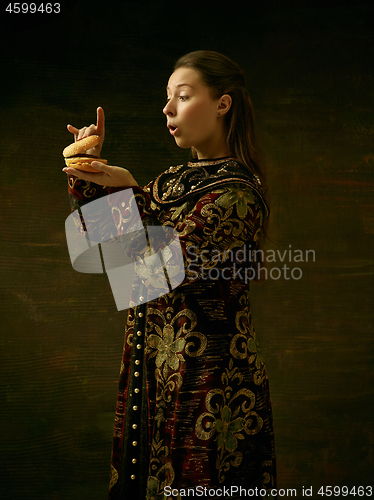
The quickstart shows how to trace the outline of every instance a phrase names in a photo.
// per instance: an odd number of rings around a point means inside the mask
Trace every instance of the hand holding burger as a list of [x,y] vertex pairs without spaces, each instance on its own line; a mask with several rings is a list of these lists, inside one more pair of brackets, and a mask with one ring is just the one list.
[[90,136],[77,141],[68,146],[64,149],[63,154],[67,166],[79,170],[86,172],[93,172],[97,173],[101,171],[92,166],[92,162],[96,161],[107,165],[107,160],[99,158],[96,155],[88,154],[87,151],[93,151],[100,141],[100,137],[97,135],[90,135]]
[[105,118],[103,109],[100,106],[97,110],[97,124],[78,129],[70,125],[67,126],[68,130],[74,134],[75,142],[65,148],[63,154],[65,159],[66,167],[62,170],[69,175],[73,175],[84,180],[109,187],[116,187],[120,186],[127,187],[138,185],[129,171],[121,167],[111,166],[107,165],[107,161],[99,157],[101,151],[105,133]]
[[99,107],[97,109],[97,124],[92,124],[88,127],[84,127],[80,129],[78,129],[69,124],[67,128],[74,136],[76,142],[93,135],[98,135],[99,139],[98,143],[94,146],[91,146],[85,153],[99,157],[100,157],[101,150],[103,145],[105,133],[105,117],[103,108]]

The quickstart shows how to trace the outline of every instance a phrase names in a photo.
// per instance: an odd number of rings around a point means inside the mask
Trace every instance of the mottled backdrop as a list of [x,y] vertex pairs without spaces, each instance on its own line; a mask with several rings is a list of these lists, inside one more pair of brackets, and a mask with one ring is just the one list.
[[268,250],[315,251],[315,261],[295,262],[288,252],[283,263],[278,260],[272,266],[300,267],[302,279],[274,279],[252,288],[254,321],[269,374],[273,401],[280,488],[296,488],[300,498],[303,486],[313,486],[314,499],[320,486],[368,486],[373,480],[373,250],[374,228],[373,201],[373,2],[249,0],[245,2],[105,1],[65,1],[62,15],[28,15],[1,13],[1,110],[0,133],[1,223],[0,498],[4,500],[101,500],[106,498],[117,383],[123,339],[124,312],[118,313],[105,275],[82,275],[71,269],[63,227],[69,208],[61,151],[71,140],[65,124],[81,126],[93,123],[98,104],[106,110],[107,130],[103,155],[110,163],[128,167],[141,185],[166,167],[186,160],[187,152],[177,148],[167,130],[161,111],[165,100],[165,86],[175,60],[184,53],[203,48],[224,52],[243,67],[257,116],[259,134],[268,168],[272,215]]

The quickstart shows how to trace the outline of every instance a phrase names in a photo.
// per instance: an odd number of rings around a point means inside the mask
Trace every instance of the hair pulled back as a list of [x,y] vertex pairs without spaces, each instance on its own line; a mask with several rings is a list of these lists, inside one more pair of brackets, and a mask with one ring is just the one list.
[[[225,94],[231,95],[232,101],[231,107],[224,117],[227,134],[227,145],[230,156],[235,157],[251,172],[259,177],[264,189],[266,190],[265,173],[258,147],[254,129],[255,124],[253,106],[246,90],[244,73],[240,67],[228,57],[213,51],[200,50],[189,53],[179,58],[176,63],[174,69],[185,67],[193,69],[198,72],[203,82],[210,90],[212,98],[216,99]],[[192,153],[196,158],[196,152],[192,147]]]

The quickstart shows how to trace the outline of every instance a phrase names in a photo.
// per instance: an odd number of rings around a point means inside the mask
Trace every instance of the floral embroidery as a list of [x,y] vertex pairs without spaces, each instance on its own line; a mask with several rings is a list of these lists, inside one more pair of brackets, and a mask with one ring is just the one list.
[[250,203],[255,203],[254,195],[253,190],[246,186],[238,188],[231,187],[227,192],[222,195],[216,200],[216,204],[222,207],[227,208],[235,205],[237,210],[238,215],[240,219],[244,219],[247,215],[248,210],[253,217],[253,212],[249,206]]
[[253,380],[256,385],[260,385],[267,376],[264,360],[260,352],[256,336],[250,316],[249,307],[249,292],[246,291],[240,298],[239,302],[245,306],[244,310],[238,311],[236,315],[236,326],[240,333],[236,334],[233,338],[230,345],[230,352],[235,359],[247,359],[249,365],[253,366]]
[[264,360],[261,354],[259,349],[259,345],[257,340],[255,336],[254,338],[253,338],[248,339],[247,347],[249,352],[253,353],[248,360],[250,364],[255,358],[255,364],[258,369],[261,369],[264,364]]
[[[257,434],[263,426],[263,420],[254,409],[256,400],[255,394],[247,388],[240,388],[235,393],[233,387],[235,383],[240,386],[244,379],[243,375],[233,363],[233,359],[230,359],[229,366],[222,375],[221,379],[224,385],[224,389],[214,388],[207,394],[205,403],[208,411],[200,415],[196,422],[195,431],[198,439],[207,440],[218,434],[215,438],[217,442],[217,452],[216,467],[218,471],[219,480],[222,484],[225,479],[225,473],[232,467],[237,467],[242,463],[243,455],[238,449],[238,440],[245,440],[243,432],[249,435]],[[218,398],[222,403],[212,403]]]
[[[163,500],[166,498],[164,492],[165,486],[170,486],[174,480],[175,474],[173,469],[170,463],[166,463],[163,467],[160,468],[156,476],[149,476],[147,483],[147,493],[146,500]],[[162,477],[163,481],[161,482]]]
[[160,483],[158,479],[152,476],[149,476],[147,484],[147,496],[146,500],[164,500],[164,496],[163,492],[159,493],[157,492],[162,489],[160,487]]
[[232,416],[231,410],[228,406],[224,406],[221,410],[221,419],[216,420],[215,425],[215,429],[219,434],[217,439],[218,449],[220,449],[224,446],[227,450],[231,452],[235,450],[237,446],[237,439],[234,434],[242,430],[243,430],[245,420],[242,418],[238,418],[234,420],[231,420]]
[[[179,366],[179,361],[185,361],[183,356],[180,352],[184,350],[187,355],[194,357],[201,355],[206,347],[207,341],[205,336],[199,332],[193,331],[197,323],[196,314],[188,309],[182,310],[175,314],[173,306],[169,305],[166,309],[167,312],[165,316],[159,309],[148,308],[148,316],[155,315],[154,321],[149,321],[148,326],[149,332],[156,331],[148,336],[147,343],[147,350],[149,353],[149,358],[156,356],[156,367],[160,368],[164,362],[173,370],[178,370]],[[174,303],[179,300],[184,300],[183,294],[174,291],[169,294],[164,296],[161,300],[166,302],[167,305],[170,302]],[[192,338],[198,339],[199,343],[193,340],[186,343],[186,340]],[[155,320],[157,319],[161,320],[161,325]]]
[[170,324],[165,325],[161,334],[161,337],[156,335],[151,335],[148,339],[148,345],[157,350],[156,365],[159,368],[166,360],[166,364],[173,370],[178,370],[180,360],[184,361],[183,357],[178,351],[182,351],[185,345],[185,339],[180,339],[174,340],[174,329]]

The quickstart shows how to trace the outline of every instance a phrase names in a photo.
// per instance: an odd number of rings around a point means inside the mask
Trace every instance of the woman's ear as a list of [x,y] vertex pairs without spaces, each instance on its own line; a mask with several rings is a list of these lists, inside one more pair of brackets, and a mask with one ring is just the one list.
[[221,116],[227,113],[231,107],[232,101],[231,95],[225,94],[219,99],[217,110],[217,111],[220,117]]

